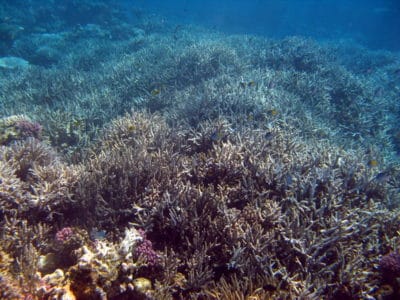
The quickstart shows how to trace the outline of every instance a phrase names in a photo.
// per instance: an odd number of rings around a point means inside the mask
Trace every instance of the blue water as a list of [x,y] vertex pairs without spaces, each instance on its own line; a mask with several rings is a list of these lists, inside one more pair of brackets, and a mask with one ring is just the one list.
[[320,39],[331,39],[344,38],[351,39],[370,48],[400,50],[400,0],[337,0],[256,0],[252,1],[238,0],[227,0],[217,1],[209,0],[199,1],[181,0],[171,1],[157,0],[153,1],[141,0],[135,1],[124,1],[127,7],[155,13],[168,19],[186,23],[200,24],[230,33],[257,34],[270,37],[282,37],[292,35],[300,35]]

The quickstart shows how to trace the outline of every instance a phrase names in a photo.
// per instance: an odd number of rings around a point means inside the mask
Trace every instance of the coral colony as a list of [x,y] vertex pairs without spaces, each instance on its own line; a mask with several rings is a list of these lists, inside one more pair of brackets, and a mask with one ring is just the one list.
[[135,249],[135,253],[137,257],[142,258],[143,258],[146,263],[150,266],[155,266],[158,262],[158,255],[154,249],[153,248],[152,242],[146,238],[146,236],[145,232],[141,229],[137,230],[142,238],[140,242],[137,245]]
[[42,126],[38,123],[36,122],[32,122],[28,120],[20,120],[15,123],[15,127],[19,132],[22,138],[23,137],[31,137],[40,138],[42,130]]
[[172,24],[144,14],[133,21],[125,17],[121,9],[108,1],[74,1],[63,7],[47,1],[38,6],[31,6],[22,1],[9,2],[0,9],[1,55],[20,59],[4,59],[0,69],[0,299],[311,299],[400,299],[400,174],[399,170],[400,60],[395,53],[371,51],[348,41],[323,44],[299,36],[278,40],[242,35],[228,36],[201,28]]
[[69,227],[65,227],[61,229],[56,233],[56,240],[61,243],[65,242],[69,240],[70,240],[73,235],[73,229]]

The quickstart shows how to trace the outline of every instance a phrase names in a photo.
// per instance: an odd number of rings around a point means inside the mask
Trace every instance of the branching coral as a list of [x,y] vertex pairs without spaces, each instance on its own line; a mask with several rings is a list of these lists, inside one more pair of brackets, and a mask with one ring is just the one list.
[[[236,289],[234,282],[240,285],[256,284],[248,290],[249,295],[267,295],[272,298],[317,297],[355,297],[374,294],[380,280],[374,267],[379,261],[379,255],[398,246],[398,214],[385,208],[395,204],[390,200],[397,176],[395,167],[391,172],[392,181],[376,181],[376,172],[366,165],[368,155],[362,158],[328,144],[305,142],[297,137],[296,130],[287,125],[277,124],[261,130],[241,126],[234,128],[224,119],[204,123],[197,129],[178,128],[173,131],[161,117],[142,113],[133,113],[113,122],[103,133],[102,137],[87,155],[88,160],[79,166],[69,166],[61,162],[44,146],[30,140],[2,149],[2,174],[5,185],[2,192],[3,207],[8,207],[3,234],[8,235],[17,227],[27,239],[13,238],[7,248],[15,253],[30,255],[44,273],[60,270],[67,276],[59,282],[40,288],[40,280],[33,284],[44,296],[70,292],[79,297],[130,295],[138,297],[136,285],[150,286],[133,279],[143,277],[159,288],[159,296],[190,297],[207,293],[210,297]],[[31,230],[26,226],[38,218],[42,224],[56,224],[60,231],[64,227],[69,238],[56,242],[57,230],[43,229]],[[107,231],[106,240],[91,240],[84,227]],[[129,224],[136,224],[140,229],[120,230]],[[149,287],[144,290],[145,296],[158,295]],[[12,224],[16,217],[25,219],[29,222]],[[21,253],[17,245],[26,245]],[[82,281],[91,283],[83,288]]]
[[[323,45],[300,37],[275,40],[245,36],[229,37],[184,26],[175,27],[143,17],[134,27],[126,20],[112,19],[106,26],[103,17],[120,15],[101,0],[90,3],[73,1],[64,8],[69,12],[76,9],[63,23],[53,22],[60,34],[36,33],[16,38],[11,52],[22,57],[34,58],[35,63],[23,71],[1,70],[0,107],[0,240],[0,294],[3,298],[138,299],[367,299],[398,295],[397,252],[399,248],[399,193],[400,173],[397,164],[399,99],[396,79],[392,75],[398,73],[398,59],[395,55],[370,53],[359,49],[349,57],[336,57],[334,53],[343,53],[342,45]],[[100,13],[93,18],[99,23],[70,28],[65,24],[72,24],[88,11]],[[363,60],[352,65],[351,57]],[[41,14],[50,8],[45,4]]]
[[[183,295],[201,292],[209,283],[234,274],[253,279],[263,276],[275,295],[289,295],[293,297],[308,295],[354,296],[374,292],[366,283],[371,280],[377,283],[373,270],[385,240],[380,233],[384,229],[378,219],[385,218],[386,231],[395,242],[398,215],[382,211],[390,202],[389,183],[380,184],[381,193],[370,192],[377,186],[365,184],[373,179],[373,173],[353,155],[328,145],[304,143],[287,127],[283,130],[278,127],[267,129],[274,134],[266,140],[264,131],[243,128],[231,131],[227,122],[204,123],[201,132],[191,130],[172,133],[161,119],[134,113],[113,124],[105,133],[93,158],[87,166],[90,170],[78,190],[77,197],[98,203],[99,198],[103,206],[102,225],[109,229],[109,223],[123,224],[130,221],[146,228],[146,234],[156,249],[172,253],[179,264],[170,271],[168,265],[160,264],[164,271],[175,275],[178,271],[184,275],[185,283],[177,288],[170,277],[157,277],[162,282],[171,284],[171,291]],[[214,138],[215,127],[220,131],[220,137]]]
[[50,220],[62,210],[63,212],[73,208],[72,189],[76,181],[79,168],[67,166],[58,160],[53,150],[34,139],[29,139],[26,141],[17,143],[7,148],[3,147],[0,151],[0,155],[2,159],[4,176],[8,177],[2,184],[4,198],[2,200],[4,207],[11,209],[5,215],[25,215],[26,218],[33,220],[40,216]]

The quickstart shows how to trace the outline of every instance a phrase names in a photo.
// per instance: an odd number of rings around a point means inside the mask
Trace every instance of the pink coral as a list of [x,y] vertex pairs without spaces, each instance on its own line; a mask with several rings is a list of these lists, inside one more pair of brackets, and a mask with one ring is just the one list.
[[392,252],[382,257],[379,264],[379,269],[385,279],[392,280],[398,277],[400,277],[400,254],[397,252]]
[[23,137],[31,137],[40,138],[41,136],[42,131],[42,127],[39,123],[30,121],[28,120],[18,120],[15,125],[18,130]]
[[147,239],[145,231],[141,229],[137,230],[142,237],[143,238],[136,248],[135,251],[136,256],[143,258],[148,265],[153,266],[157,264],[158,263],[159,257],[155,250],[153,248],[152,242],[148,239]]
[[64,227],[56,233],[56,240],[59,242],[66,242],[66,241],[70,240],[74,233],[72,228],[70,227]]

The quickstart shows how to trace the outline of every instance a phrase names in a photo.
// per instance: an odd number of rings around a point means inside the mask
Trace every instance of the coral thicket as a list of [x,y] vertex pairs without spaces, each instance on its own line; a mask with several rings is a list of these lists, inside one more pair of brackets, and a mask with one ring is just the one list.
[[[399,166],[400,136],[399,56],[395,53],[369,50],[349,41],[323,43],[300,37],[289,37],[278,40],[253,36],[225,34],[193,26],[170,23],[138,11],[133,18],[127,18],[120,6],[100,1],[64,1],[62,5],[53,1],[34,8],[23,0],[5,4],[0,11],[0,53],[6,57],[18,57],[30,62],[25,68],[0,68],[0,299],[15,299],[396,299],[400,294],[400,212],[400,170]],[[12,13],[12,21],[4,17]]]

